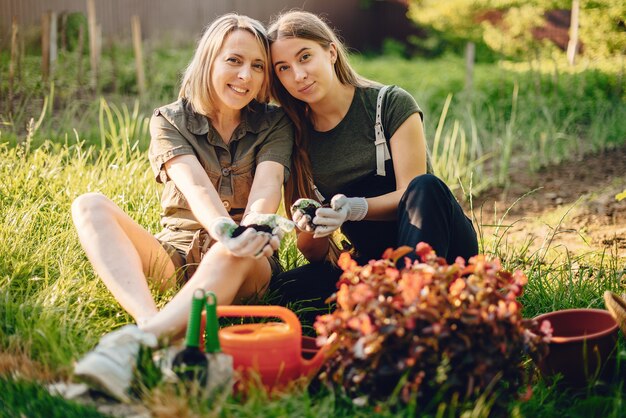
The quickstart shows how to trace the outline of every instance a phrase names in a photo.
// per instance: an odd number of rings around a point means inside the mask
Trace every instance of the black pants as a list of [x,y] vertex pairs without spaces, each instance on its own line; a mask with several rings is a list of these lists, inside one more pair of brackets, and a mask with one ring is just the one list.
[[[459,256],[466,259],[478,253],[478,246],[476,234],[472,224],[445,183],[433,175],[427,174],[413,178],[398,204],[397,235],[397,246],[407,245],[413,247],[423,241],[429,243],[438,255],[445,258],[450,264]],[[325,303],[326,298],[336,291],[336,283],[343,271],[327,262],[316,262],[282,273],[271,280],[270,289],[275,298],[272,302],[283,305],[296,303],[293,307],[299,314],[304,323],[312,323],[318,314],[328,312],[330,307]],[[380,240],[380,236],[372,236],[371,240]],[[357,259],[361,263],[366,263],[368,259]],[[413,254],[408,257],[415,259],[417,255]]]

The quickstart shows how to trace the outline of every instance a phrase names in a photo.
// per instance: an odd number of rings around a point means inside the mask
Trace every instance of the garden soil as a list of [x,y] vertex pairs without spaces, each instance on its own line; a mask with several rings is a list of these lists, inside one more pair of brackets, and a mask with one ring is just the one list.
[[[626,266],[626,200],[616,201],[616,195],[626,189],[626,146],[621,148],[594,155],[587,155],[575,161],[566,162],[531,173],[527,168],[513,169],[510,175],[510,183],[507,187],[490,190],[473,199],[472,206],[476,224],[481,228],[484,236],[493,235],[504,236],[501,245],[530,243],[529,248],[532,252],[549,249],[575,256],[594,251],[617,255]],[[496,232],[496,224],[502,225]],[[471,211],[468,203],[466,210]]]

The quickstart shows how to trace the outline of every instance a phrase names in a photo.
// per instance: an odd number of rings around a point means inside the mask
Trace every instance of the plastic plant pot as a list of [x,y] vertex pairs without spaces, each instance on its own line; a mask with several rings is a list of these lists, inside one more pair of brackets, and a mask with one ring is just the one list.
[[608,311],[597,309],[570,309],[545,313],[534,318],[539,322],[546,320],[550,321],[553,329],[553,337],[549,345],[550,352],[538,366],[545,380],[552,381],[558,374],[562,375],[561,383],[573,387],[583,387],[599,379],[609,379],[614,369],[614,360],[617,338],[618,327],[616,322]]

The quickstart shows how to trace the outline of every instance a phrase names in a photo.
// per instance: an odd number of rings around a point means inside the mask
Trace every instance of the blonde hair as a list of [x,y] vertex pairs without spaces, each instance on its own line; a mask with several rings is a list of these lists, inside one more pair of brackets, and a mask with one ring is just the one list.
[[230,13],[218,18],[207,27],[199,41],[193,57],[183,75],[178,98],[184,98],[190,103],[194,111],[209,116],[213,115],[215,111],[215,98],[213,92],[213,87],[210,80],[214,62],[224,43],[229,34],[236,30],[245,30],[252,34],[256,39],[262,51],[265,64],[264,69],[264,82],[255,100],[264,103],[268,102],[270,94],[270,77],[269,68],[271,64],[269,57],[269,47],[267,34],[263,25],[258,21],[247,16]]

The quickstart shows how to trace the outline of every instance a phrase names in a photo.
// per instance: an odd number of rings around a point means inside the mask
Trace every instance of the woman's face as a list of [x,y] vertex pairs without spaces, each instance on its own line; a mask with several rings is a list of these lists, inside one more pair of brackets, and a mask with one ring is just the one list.
[[315,41],[299,38],[285,38],[274,41],[271,47],[272,64],[279,80],[289,93],[296,98],[309,104],[313,104],[325,98],[332,90],[337,81],[334,69],[337,54],[335,45],[331,44],[329,48],[325,49]]
[[255,37],[249,32],[245,30],[235,30],[227,36],[213,65],[211,76],[211,83],[217,102],[215,106],[219,109],[241,110],[257,96],[263,84],[265,77],[264,69],[267,64],[264,60],[264,55],[261,47]]

